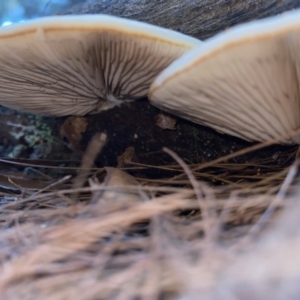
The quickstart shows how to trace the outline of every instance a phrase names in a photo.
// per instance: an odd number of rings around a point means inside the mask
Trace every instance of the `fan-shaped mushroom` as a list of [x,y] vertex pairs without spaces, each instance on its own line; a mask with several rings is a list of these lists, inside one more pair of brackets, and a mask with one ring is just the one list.
[[[181,117],[197,123],[212,127],[218,131],[236,136],[251,141],[263,141],[280,136],[300,127],[300,10],[277,16],[237,26],[206,40],[202,46],[190,51],[174,62],[159,75],[153,83],[149,92],[149,98],[152,104],[162,109]],[[295,136],[281,141],[286,144],[295,143],[300,143],[300,136]]]
[[146,96],[150,85],[156,76],[166,67],[185,52],[199,45],[200,41],[176,32],[139,22],[103,15],[80,15],[78,16],[65,16],[47,17],[5,27],[0,28],[0,104],[11,108],[44,115],[83,115],[108,109],[123,102]]

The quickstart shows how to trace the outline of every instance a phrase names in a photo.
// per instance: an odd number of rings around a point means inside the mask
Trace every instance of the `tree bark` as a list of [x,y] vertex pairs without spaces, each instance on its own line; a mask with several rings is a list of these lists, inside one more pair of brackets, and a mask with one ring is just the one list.
[[228,27],[251,20],[275,15],[285,11],[300,7],[300,0],[90,0],[85,3],[74,7],[70,10],[63,13],[66,14],[77,14],[90,13],[92,14],[99,13],[128,18],[153,24],[163,27],[172,29],[200,39],[205,39]]

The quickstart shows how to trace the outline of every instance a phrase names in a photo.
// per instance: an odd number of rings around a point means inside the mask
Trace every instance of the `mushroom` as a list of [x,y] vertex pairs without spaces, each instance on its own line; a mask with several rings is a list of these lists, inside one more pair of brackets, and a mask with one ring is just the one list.
[[[205,41],[202,46],[190,51],[175,61],[160,74],[151,85],[148,97],[152,104],[175,115],[189,120],[196,123],[211,127],[220,132],[236,136],[249,141],[265,141],[286,134],[300,127],[300,10],[236,26]],[[286,144],[300,143],[300,135],[287,137],[280,142]]]
[[80,15],[76,16],[62,16],[46,17],[0,28],[0,104],[7,107],[35,114],[60,116],[67,115],[82,115],[99,112],[113,107],[126,101],[130,101],[147,96],[149,86],[157,75],[166,67],[185,52],[199,45],[200,41],[174,31],[135,21],[104,15]]

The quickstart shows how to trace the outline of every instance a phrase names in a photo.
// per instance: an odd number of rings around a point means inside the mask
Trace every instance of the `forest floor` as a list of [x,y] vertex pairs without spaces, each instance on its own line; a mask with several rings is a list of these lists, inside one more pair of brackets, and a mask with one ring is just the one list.
[[[299,194],[297,187],[298,146],[265,145],[246,142],[240,139],[218,133],[211,129],[165,114],[144,99],[97,114],[80,117],[48,118],[21,113],[1,107],[0,112],[0,287],[1,299],[78,299],[86,300],[103,299],[201,299],[242,299],[244,294],[250,299],[287,299],[298,286],[299,269],[298,216],[281,214],[282,208],[291,207],[298,213],[299,208],[295,203]],[[275,225],[279,219],[280,229]]]

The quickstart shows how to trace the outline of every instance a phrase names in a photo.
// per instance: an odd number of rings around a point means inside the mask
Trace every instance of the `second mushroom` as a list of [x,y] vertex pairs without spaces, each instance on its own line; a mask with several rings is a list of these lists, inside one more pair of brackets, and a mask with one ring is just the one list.
[[236,136],[249,141],[264,141],[281,137],[280,142],[285,144],[300,143],[300,134],[288,136],[300,127],[300,61],[299,57],[300,17],[300,9],[277,16],[240,25],[219,34],[205,41],[202,46],[187,53],[174,62],[159,75],[150,88],[149,97],[152,104],[175,115],[203,125],[209,126],[220,132]]

